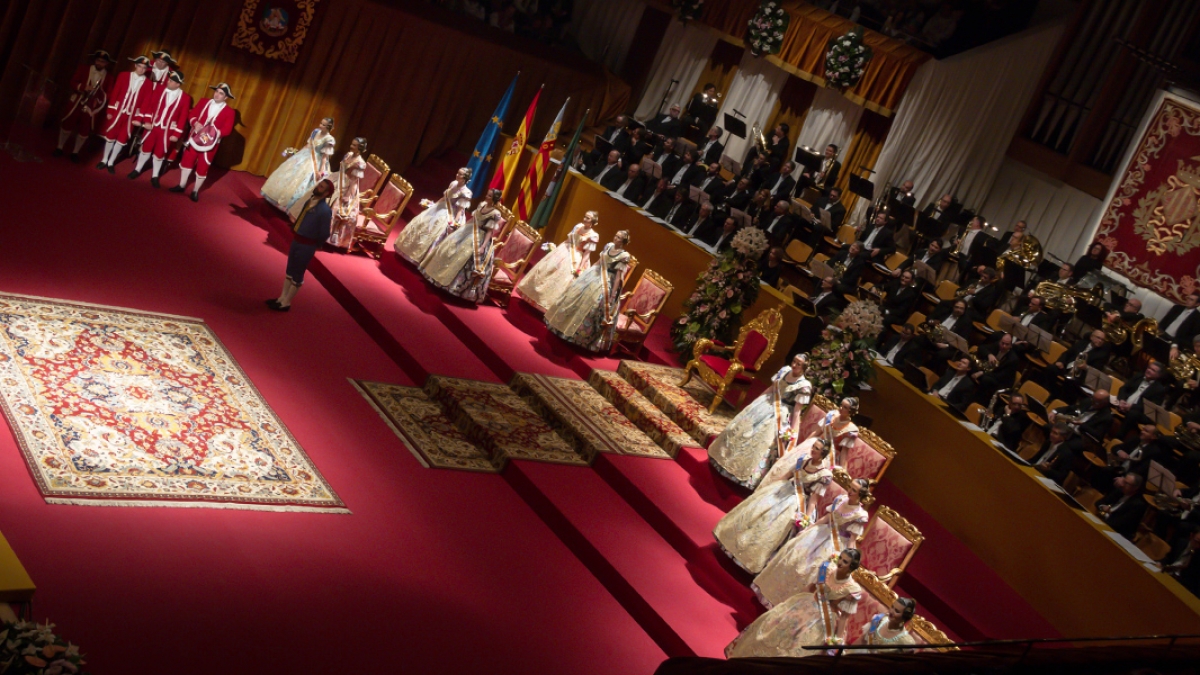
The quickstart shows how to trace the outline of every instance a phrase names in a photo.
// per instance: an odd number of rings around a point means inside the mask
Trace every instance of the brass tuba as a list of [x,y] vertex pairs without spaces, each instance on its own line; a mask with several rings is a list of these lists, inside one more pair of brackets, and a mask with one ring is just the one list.
[[1074,299],[1080,299],[1087,303],[1098,307],[1102,305],[1102,289],[1098,285],[1089,290],[1078,289],[1047,280],[1039,283],[1035,288],[1034,294],[1041,297],[1046,301],[1046,308],[1053,311],[1063,311],[1069,313],[1073,313],[1075,309]]
[[1043,259],[1043,251],[1040,243],[1034,236],[1026,234],[1021,240],[1019,248],[1005,251],[997,257],[996,269],[999,274],[1003,274],[1004,266],[1007,261],[1011,261],[1023,268],[1028,270],[1035,269]]
[[1143,346],[1145,335],[1157,336],[1159,333],[1156,319],[1151,318],[1143,318],[1131,326],[1119,318],[1116,322],[1105,319],[1101,327],[1109,341],[1115,345],[1124,344],[1127,340],[1131,340],[1133,347],[1139,349]]

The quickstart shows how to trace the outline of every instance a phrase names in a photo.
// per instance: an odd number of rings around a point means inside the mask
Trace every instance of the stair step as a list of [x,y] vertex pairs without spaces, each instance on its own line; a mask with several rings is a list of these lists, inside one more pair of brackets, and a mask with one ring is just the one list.
[[616,373],[632,385],[696,441],[700,447],[707,447],[732,419],[737,412],[724,400],[715,413],[709,413],[708,408],[715,396],[715,392],[695,376],[683,387],[678,386],[684,375],[683,369],[629,360],[623,360]]
[[613,371],[596,369],[592,371],[588,378],[588,383],[602,396],[672,457],[676,456],[682,448],[698,445],[696,441],[685,432],[627,381]]

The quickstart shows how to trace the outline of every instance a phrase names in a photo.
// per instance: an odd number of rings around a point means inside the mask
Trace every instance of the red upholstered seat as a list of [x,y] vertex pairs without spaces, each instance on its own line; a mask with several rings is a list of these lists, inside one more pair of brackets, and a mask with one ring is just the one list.
[[851,644],[856,642],[862,634],[864,628],[876,614],[886,613],[890,610],[890,606],[886,606],[865,588],[859,600],[855,614],[847,622],[846,643]]
[[626,331],[640,334],[644,333],[643,327],[636,321],[631,322],[631,321],[628,315],[622,314],[617,318],[617,327],[618,331]]
[[373,207],[376,213],[382,214],[386,214],[390,213],[398,207],[403,201],[406,195],[403,191],[394,184],[389,181],[384,187],[379,197],[376,201]]
[[756,331],[752,331],[747,334],[738,359],[745,365],[745,371],[750,372],[757,370],[755,366],[759,358],[768,347],[769,342],[767,337]]
[[887,522],[877,517],[873,521],[865,533],[859,547],[862,554],[862,566],[881,577],[888,575],[893,569],[902,568],[910,551],[914,548],[914,543],[895,529]]
[[512,272],[504,267],[494,267],[492,284],[498,283],[505,284],[503,283],[513,284],[515,281]]
[[378,167],[368,161],[364,166],[363,175],[360,181],[361,191],[370,193],[374,191],[375,187],[380,181],[382,177],[382,173]]
[[837,481],[831,481],[822,496],[818,497],[816,513],[817,518],[826,513],[828,508],[832,505],[834,500],[839,496],[846,495],[846,491]]
[[502,261],[511,265],[525,259],[531,252],[534,246],[534,241],[527,236],[524,232],[518,229],[514,229],[508,236],[503,247],[497,251],[497,259]]
[[493,300],[502,306],[506,305],[511,294],[534,252],[541,241],[541,235],[526,223],[518,219],[505,209],[501,211],[506,215],[498,227],[494,271],[489,290]]
[[845,456],[845,468],[851,477],[860,478],[877,479],[888,459],[860,437]]
[[[731,363],[728,359],[710,354],[703,354],[698,359],[724,379],[729,370]],[[753,381],[752,378],[742,373],[735,375],[735,381],[742,383],[749,383]]]
[[798,439],[806,439],[812,432],[818,428],[818,422],[829,412],[814,404],[807,408],[801,418],[798,433]]

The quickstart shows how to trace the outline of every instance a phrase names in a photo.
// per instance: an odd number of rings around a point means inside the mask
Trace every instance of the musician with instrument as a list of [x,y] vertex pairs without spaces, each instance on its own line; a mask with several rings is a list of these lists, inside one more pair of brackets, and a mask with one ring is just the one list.
[[1048,418],[1052,424],[1067,424],[1075,431],[1098,444],[1102,443],[1111,427],[1113,417],[1110,392],[1104,389],[1097,389],[1090,398],[1085,398],[1072,405],[1049,411]]
[[749,179],[745,178],[739,178],[736,183],[735,188],[722,196],[722,205],[726,208],[732,210],[736,209],[744,212],[749,213],[748,208],[754,196]]
[[764,181],[762,187],[771,191],[772,195],[776,199],[790,199],[793,190],[796,184],[796,180],[791,176],[796,166],[790,161],[786,161],[782,163],[778,172],[775,176]]
[[756,124],[752,131],[752,143],[743,165],[749,165],[757,158],[765,159],[772,168],[777,167],[788,157],[789,141],[788,135],[790,130],[789,124],[781,122],[775,126],[769,137],[763,135]]
[[712,162],[708,164],[706,172],[697,186],[708,196],[709,200],[715,204],[721,204],[725,192],[729,186],[723,179],[720,174],[720,165],[716,162]]
[[859,281],[868,264],[868,255],[860,242],[856,241],[846,247],[829,261],[830,266],[834,269],[838,276],[837,288],[839,292],[853,295],[857,293]]
[[923,351],[921,340],[916,337],[916,328],[911,324],[904,324],[899,333],[891,333],[891,337],[882,343],[878,348],[878,353],[889,363],[897,367],[909,361],[923,361],[922,355]]
[[[823,236],[831,236],[841,227],[846,215],[846,207],[841,202],[842,193],[841,189],[836,187],[830,189],[825,196],[820,197],[812,204],[811,211],[817,219],[813,221],[806,221],[810,236],[805,240],[815,249],[820,243]],[[826,229],[819,217],[820,210],[828,211],[830,218],[830,229]]]
[[837,183],[841,165],[837,158],[839,147],[835,144],[828,144],[826,148],[818,170],[803,173],[797,187],[798,194],[808,187],[816,188],[823,194]]
[[1148,424],[1152,422],[1144,411],[1144,402],[1148,401],[1163,406],[1171,390],[1171,380],[1162,363],[1151,360],[1142,373],[1125,382],[1117,392],[1116,406],[1125,417],[1117,432],[1117,438],[1125,438],[1133,429],[1134,425]]
[[692,186],[698,185],[702,180],[706,172],[706,167],[697,161],[695,150],[689,149],[684,151],[681,161],[675,173],[670,175],[664,172],[662,177],[667,178],[672,186],[686,190]]
[[183,193],[194,168],[196,176],[191,198],[193,202],[197,202],[200,189],[205,180],[212,161],[222,140],[233,132],[235,120],[235,114],[225,101],[235,99],[228,84],[221,83],[209,87],[213,92],[212,97],[202,101],[193,109],[189,119],[191,126],[191,135],[187,141],[182,159],[180,163],[181,175],[180,184],[169,191]]
[[949,331],[961,336],[969,333],[973,319],[965,300],[959,298],[939,304],[925,325],[925,330],[920,331],[932,347],[938,349],[934,356],[935,363],[939,364],[954,356],[958,350],[950,344],[939,339],[941,332]]
[[712,127],[715,123],[718,113],[720,98],[715,83],[706,83],[701,92],[695,94],[689,102],[683,116],[683,123],[688,126],[694,126],[700,129]]
[[1189,530],[1188,536],[1175,545],[1161,563],[1162,570],[1176,579],[1182,585],[1195,595],[1200,596],[1200,527]]
[[[997,271],[989,267],[979,266],[980,278],[969,287],[961,288],[956,291],[956,296],[966,301],[971,312],[978,318],[974,320],[982,320],[987,317],[999,302],[1003,294],[1003,289],[997,281]],[[943,301],[943,304],[950,301]]]
[[1007,249],[997,256],[996,268],[1000,278],[1000,284],[1007,292],[1016,293],[1018,289],[1026,287],[1027,272],[1035,271],[1042,258],[1041,244],[1035,238],[1020,231],[1009,233]]
[[987,247],[990,238],[983,230],[985,222],[982,216],[975,216],[970,221],[966,232],[957,240],[955,249],[950,257],[958,263],[958,278],[963,279],[973,270],[977,272],[978,266],[974,261]]
[[1035,295],[1029,298],[1027,311],[1019,315],[1019,323],[1024,326],[1033,326],[1048,332],[1053,332],[1058,317],[1053,313],[1046,310],[1044,298]]
[[1113,483],[1114,489],[1096,503],[1098,516],[1102,519],[1116,532],[1131,541],[1144,517],[1148,504],[1142,496],[1145,481],[1141,476],[1133,473],[1127,473],[1114,479]]
[[1017,221],[1012,230],[1006,231],[999,239],[1000,245],[1006,250],[1011,248],[1011,241],[1013,237],[1018,235],[1023,236],[1025,235],[1028,228],[1027,222],[1023,220]]
[[1200,291],[1193,290],[1186,296],[1183,304],[1175,304],[1158,324],[1164,338],[1168,339],[1175,345],[1189,345],[1194,337],[1200,334]]
[[940,197],[937,202],[928,204],[922,211],[921,215],[924,219],[932,224],[932,228],[921,228],[920,234],[930,239],[939,239],[943,237],[951,224],[961,211],[961,206],[956,203],[952,194],[947,193]]
[[971,375],[978,387],[977,396],[980,400],[990,397],[998,390],[1010,388],[1014,385],[1020,360],[1011,335],[1003,332],[998,340],[979,346],[975,354],[978,370]]
[[1168,373],[1179,386],[1187,392],[1194,394],[1200,387],[1200,333],[1192,337],[1190,349],[1181,349],[1173,344],[1169,352],[1170,360],[1168,367]]
[[1141,424],[1137,438],[1122,443],[1105,452],[1106,465],[1102,467],[1095,467],[1089,475],[1089,482],[1099,485],[1109,484],[1118,474],[1135,473],[1145,479],[1148,475],[1151,462],[1167,463],[1169,450],[1161,444],[1161,434],[1155,424]]
[[998,440],[1010,449],[1015,450],[1019,447],[1023,435],[1032,422],[1028,414],[1027,402],[1024,395],[1018,392],[1012,393],[1001,414],[997,415],[995,409],[1000,391],[993,394],[991,401],[985,411],[986,419],[981,421],[981,425],[990,435]]
[[971,375],[972,367],[971,360],[965,355],[951,362],[952,367],[937,381],[929,391],[929,395],[942,400],[952,407],[959,409],[965,409],[974,396],[976,389],[976,384]]
[[62,156],[67,142],[74,133],[76,137],[70,160],[78,163],[80,150],[96,128],[96,118],[105,108],[113,82],[112,66],[115,62],[109,53],[103,50],[98,50],[87,56],[90,62],[79,65],[69,85],[71,94],[67,104],[67,112],[61,120],[57,148],[53,151],[54,156]]
[[680,120],[681,108],[677,103],[669,107],[667,115],[659,115],[652,119],[647,121],[645,126],[652,133],[661,138],[678,138],[681,134],[683,130],[682,121]]
[[761,214],[756,220],[756,226],[763,230],[771,244],[782,244],[793,237],[796,226],[796,219],[791,213],[791,202],[786,199],[779,199],[774,204],[773,210],[767,214]]
[[903,261],[896,270],[892,272],[893,276],[899,276],[903,270],[906,270],[912,267],[916,261],[922,262],[936,271],[945,263],[948,254],[944,249],[941,240],[937,239],[931,239],[926,247],[917,250],[914,254]]
[[1064,481],[1070,471],[1076,457],[1082,456],[1083,448],[1082,442],[1077,438],[1073,429],[1065,424],[1053,424],[1042,446],[1034,457],[1033,463],[1035,468],[1049,478],[1060,484]]

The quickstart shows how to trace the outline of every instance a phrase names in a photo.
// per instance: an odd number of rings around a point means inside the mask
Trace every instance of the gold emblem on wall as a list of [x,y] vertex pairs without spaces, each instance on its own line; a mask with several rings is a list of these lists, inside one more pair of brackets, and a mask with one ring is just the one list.
[[[1200,246],[1200,227],[1197,220],[1200,215],[1200,164],[1189,165],[1180,159],[1177,172],[1145,196],[1134,211],[1134,231],[1145,240],[1148,252],[1155,255],[1170,254],[1182,255]],[[1194,161],[1200,160],[1200,156],[1189,158]]]

